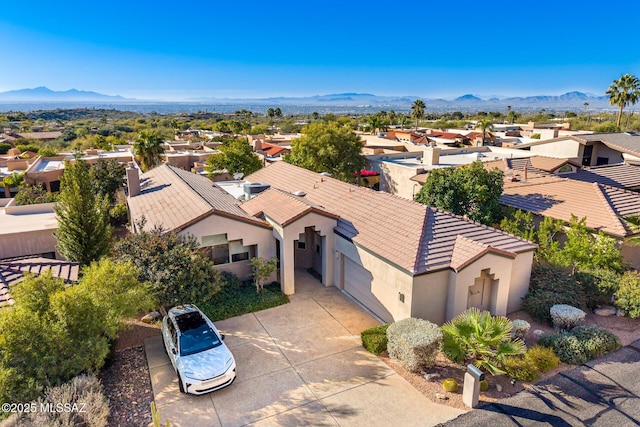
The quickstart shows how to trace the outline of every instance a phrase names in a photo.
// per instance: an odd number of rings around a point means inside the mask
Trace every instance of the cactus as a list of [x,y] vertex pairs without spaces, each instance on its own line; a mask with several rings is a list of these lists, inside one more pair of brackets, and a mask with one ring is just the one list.
[[[151,402],[151,407],[152,421],[153,427],[163,427],[163,426],[160,421],[160,416],[155,404],[155,402]],[[166,419],[166,425],[165,423],[164,427],[170,427],[170,421]]]
[[458,390],[459,386],[456,380],[452,378],[448,378],[443,381],[443,387],[445,391],[450,392],[456,393]]

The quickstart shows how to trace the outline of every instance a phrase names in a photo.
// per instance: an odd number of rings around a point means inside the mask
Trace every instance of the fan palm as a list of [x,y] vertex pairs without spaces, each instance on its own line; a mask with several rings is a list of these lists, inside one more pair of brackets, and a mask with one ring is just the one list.
[[415,100],[411,108],[412,112],[410,116],[416,120],[416,132],[418,127],[419,121],[424,115],[425,110],[426,106],[424,102],[420,99],[416,99],[418,100]]
[[511,340],[512,322],[505,317],[493,316],[487,311],[481,311],[476,308],[470,308],[442,326],[443,337],[442,348],[443,353],[451,360],[457,363],[463,363],[468,360],[472,361],[478,368],[482,368],[494,375],[505,373],[501,368],[502,362],[506,357],[523,354],[526,350],[524,343],[519,339]]
[[486,135],[488,131],[492,130],[493,124],[492,120],[486,119],[482,119],[477,122],[475,129],[481,129],[482,131],[482,144],[484,147],[485,143]]
[[640,81],[634,76],[630,74],[625,74],[618,79],[613,81],[606,93],[609,97],[610,104],[619,106],[619,110],[616,127],[620,127],[623,109],[630,104],[633,105],[640,99]]
[[161,137],[156,132],[147,130],[142,130],[133,145],[134,152],[141,160],[142,166],[145,171],[154,167],[160,163],[161,156],[164,152],[164,148],[162,147],[163,141]]

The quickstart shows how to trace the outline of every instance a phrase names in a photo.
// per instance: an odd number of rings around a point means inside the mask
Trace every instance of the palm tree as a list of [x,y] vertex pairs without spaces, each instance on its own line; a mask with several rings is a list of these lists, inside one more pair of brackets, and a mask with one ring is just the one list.
[[272,120],[275,115],[275,110],[271,107],[267,109],[267,116]]
[[282,112],[280,108],[278,106],[276,109],[275,107],[274,113],[275,115],[278,119],[281,118],[282,114]]
[[640,81],[633,75],[629,74],[625,74],[618,79],[613,81],[606,93],[609,97],[610,104],[619,106],[619,111],[617,121],[617,127],[620,127],[623,109],[630,104],[634,106],[640,98]]
[[588,102],[584,102],[584,112],[586,115],[587,108],[589,105],[589,103]]
[[416,99],[418,100],[415,100],[411,108],[412,112],[411,116],[416,120],[416,131],[417,131],[419,120],[424,116],[424,112],[426,107],[425,102],[420,99]]
[[162,146],[163,140],[155,131],[143,130],[139,134],[133,145],[134,152],[141,160],[142,167],[146,171],[153,168],[160,163],[161,156],[164,152],[164,148]]
[[319,117],[319,113],[315,111],[313,112],[312,113],[312,119],[315,121],[317,121]]
[[370,116],[368,120],[369,130],[370,128],[371,136],[375,134],[377,129],[381,127],[381,121],[380,117],[376,114]]
[[482,131],[482,145],[484,146],[485,144],[486,134],[492,129],[493,123],[492,121],[486,118],[479,120],[475,127],[477,129],[481,129]]
[[441,327],[443,334],[442,351],[452,362],[463,363],[468,360],[473,362],[477,367],[485,369],[493,375],[504,373],[501,368],[501,364],[507,356],[512,356],[523,354],[527,348],[519,338],[511,340],[512,322],[505,317],[493,316],[487,311],[481,311],[476,308],[470,308]]

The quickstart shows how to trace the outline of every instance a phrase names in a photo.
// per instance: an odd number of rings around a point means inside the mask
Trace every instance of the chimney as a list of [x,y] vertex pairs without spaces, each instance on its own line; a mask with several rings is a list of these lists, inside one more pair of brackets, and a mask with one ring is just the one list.
[[439,165],[439,159],[441,148],[437,147],[425,146],[423,149],[423,159],[422,164],[429,166]]
[[140,193],[140,181],[138,168],[136,166],[133,162],[129,162],[128,166],[126,169],[127,185],[128,193],[129,197],[134,197]]

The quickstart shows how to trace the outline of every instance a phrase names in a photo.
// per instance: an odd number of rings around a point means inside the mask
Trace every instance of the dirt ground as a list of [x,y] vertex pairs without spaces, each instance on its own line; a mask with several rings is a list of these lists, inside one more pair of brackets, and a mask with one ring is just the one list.
[[128,327],[119,331],[118,338],[115,345],[115,351],[117,352],[126,349],[136,347],[143,345],[145,339],[160,335],[160,322],[149,324],[144,323],[137,319],[130,319],[126,322]]
[[[398,365],[385,352],[379,357],[424,395],[432,401],[465,410],[470,410],[462,403],[462,387],[464,383],[465,366],[454,364],[441,354],[439,354],[433,367],[423,374],[410,373]],[[627,345],[636,340],[640,339],[640,320],[614,316],[604,317],[588,312],[584,324],[598,325],[607,329],[618,336],[622,345]],[[480,402],[491,402],[508,397],[532,386],[533,383],[523,383],[519,382],[511,383],[511,379],[504,375],[493,376],[487,375],[489,390],[480,393]],[[525,320],[531,324],[531,328],[524,340],[529,348],[537,343],[538,338],[532,331],[542,330],[547,334],[554,334],[554,330],[550,325],[533,320],[525,311],[519,311],[508,316],[511,320],[520,319]],[[557,368],[541,374],[536,381],[537,382],[545,380],[563,371],[573,368],[572,365],[561,363]],[[447,378],[454,378],[461,387],[457,393],[445,392],[442,386],[442,381]],[[426,374],[437,374],[440,376],[428,381],[424,376]],[[445,399],[438,398],[435,394],[444,395]],[[502,391],[498,391],[496,385],[501,386]]]

